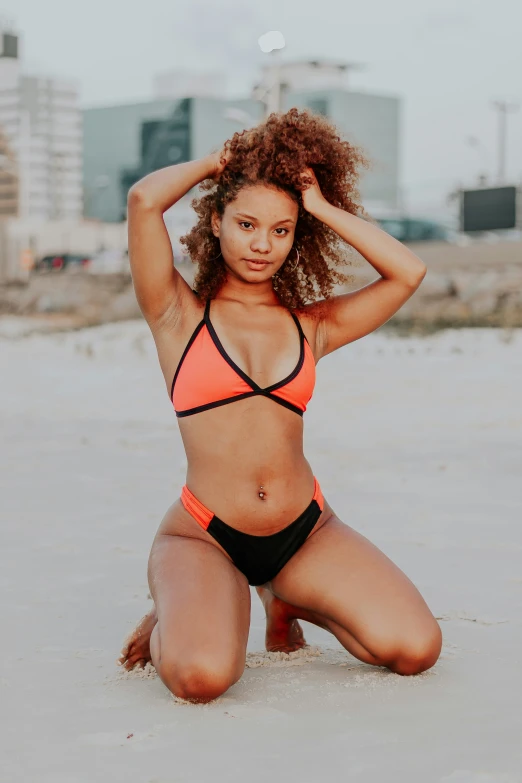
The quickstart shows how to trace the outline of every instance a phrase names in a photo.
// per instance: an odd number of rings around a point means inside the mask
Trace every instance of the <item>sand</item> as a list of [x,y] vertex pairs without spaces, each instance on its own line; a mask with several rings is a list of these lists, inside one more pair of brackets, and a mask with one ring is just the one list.
[[340,517],[368,537],[399,565],[418,586],[442,626],[444,650],[436,667],[418,677],[404,677],[356,661],[328,633],[303,622],[309,647],[291,656],[263,652],[264,612],[255,591],[246,670],[241,680],[219,699],[203,706],[172,698],[152,669],[126,674],[115,665],[123,639],[149,607],[146,560],[159,519],[182,487],[186,467],[181,441],[146,326],[138,321],[61,334],[33,334],[30,323],[0,319],[0,504],[3,661],[0,682],[2,713],[0,780],[46,783],[213,783],[347,780],[394,783],[513,783],[522,780],[522,330],[448,330],[429,337],[403,339],[378,332],[320,361],[316,392],[306,416],[306,453],[329,501]]

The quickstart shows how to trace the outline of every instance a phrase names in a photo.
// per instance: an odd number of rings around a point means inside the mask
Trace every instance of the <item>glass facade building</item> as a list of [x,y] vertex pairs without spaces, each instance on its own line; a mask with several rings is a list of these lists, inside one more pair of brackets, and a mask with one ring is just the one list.
[[[150,172],[169,165],[199,158],[216,149],[237,131],[261,121],[264,115],[264,104],[254,99],[233,100],[198,97],[190,97],[118,106],[86,109],[83,116],[85,216],[112,222],[125,219],[127,193],[132,184]],[[365,206],[371,211],[372,206],[395,209],[399,201],[399,180],[400,100],[394,97],[359,93],[337,88],[310,91],[298,90],[282,90],[282,110],[293,107],[308,108],[329,118],[338,128],[343,137],[361,146],[372,164],[371,169],[361,171],[360,191]]]

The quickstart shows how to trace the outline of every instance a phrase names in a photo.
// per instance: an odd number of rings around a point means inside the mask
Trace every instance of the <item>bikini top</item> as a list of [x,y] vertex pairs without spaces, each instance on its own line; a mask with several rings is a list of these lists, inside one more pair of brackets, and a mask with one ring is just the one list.
[[282,380],[266,388],[260,387],[232,360],[223,347],[210,320],[210,300],[207,300],[203,318],[193,332],[183,352],[172,382],[170,395],[177,417],[185,417],[236,401],[259,395],[264,396],[302,416],[313,393],[315,381],[315,363],[314,356],[297,317],[291,313],[300,337],[300,355],[294,370]]

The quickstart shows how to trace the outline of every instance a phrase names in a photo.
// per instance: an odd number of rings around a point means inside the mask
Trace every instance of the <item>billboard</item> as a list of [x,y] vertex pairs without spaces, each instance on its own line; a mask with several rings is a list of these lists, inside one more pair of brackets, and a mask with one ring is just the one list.
[[520,199],[516,186],[502,186],[504,187],[483,188],[472,190],[461,190],[460,217],[460,230],[464,232],[483,231],[490,231],[517,228],[517,194]]

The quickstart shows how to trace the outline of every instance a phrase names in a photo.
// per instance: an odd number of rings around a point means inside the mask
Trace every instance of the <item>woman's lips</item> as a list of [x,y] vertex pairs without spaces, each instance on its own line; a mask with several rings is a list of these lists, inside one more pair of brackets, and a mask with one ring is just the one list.
[[246,262],[249,267],[250,268],[254,270],[259,270],[263,269],[271,263],[271,262],[262,261],[258,260],[250,259],[245,259]]

